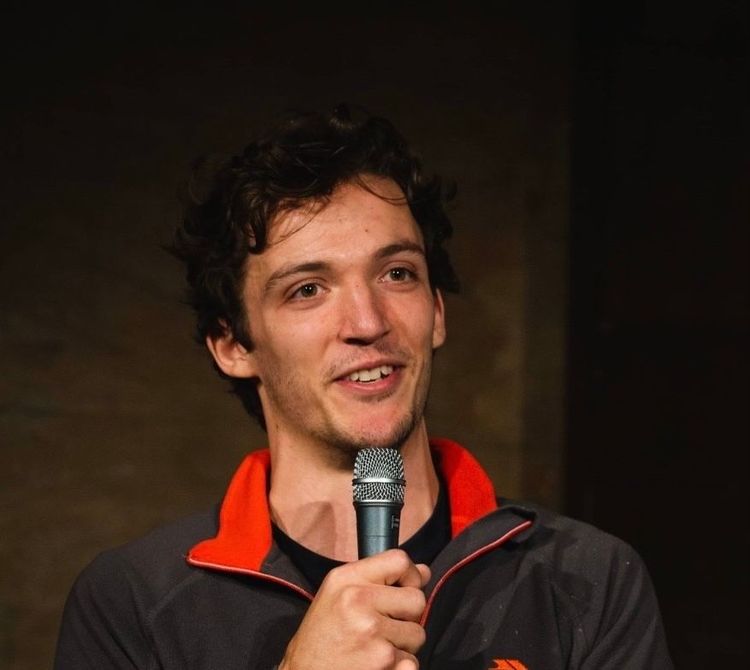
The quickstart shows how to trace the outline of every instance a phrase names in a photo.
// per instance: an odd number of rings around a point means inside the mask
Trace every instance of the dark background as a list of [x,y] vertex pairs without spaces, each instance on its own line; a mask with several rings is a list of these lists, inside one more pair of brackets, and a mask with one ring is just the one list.
[[578,17],[574,125],[572,140],[571,276],[566,512],[603,526],[637,545],[655,579],[677,667],[740,667],[747,664],[747,528],[748,372],[747,269],[750,215],[748,193],[747,14],[731,3],[700,3],[700,10],[662,2],[644,3],[640,11],[581,5]]
[[0,666],[15,670],[49,667],[63,600],[74,577],[95,553],[216,500],[244,451],[263,445],[263,434],[247,420],[193,343],[177,265],[160,251],[180,213],[176,194],[193,158],[211,151],[233,152],[279,112],[292,107],[323,109],[345,99],[393,119],[433,168],[457,179],[455,258],[465,291],[449,301],[449,344],[440,354],[428,413],[431,432],[457,438],[474,450],[505,495],[529,498],[594,523],[635,545],[652,573],[677,667],[740,666],[747,663],[747,492],[748,14],[743,2],[532,2],[496,2],[492,12],[377,8],[363,14],[274,2],[272,8],[191,3],[153,7],[104,3],[85,9],[69,5],[6,5],[2,23],[2,156],[0,188],[0,364]]

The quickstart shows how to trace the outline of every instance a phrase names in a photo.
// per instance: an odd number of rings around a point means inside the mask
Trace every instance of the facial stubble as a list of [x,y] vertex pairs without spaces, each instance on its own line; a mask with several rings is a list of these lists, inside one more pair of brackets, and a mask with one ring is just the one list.
[[[307,434],[316,442],[326,447],[322,454],[331,468],[351,470],[357,453],[360,449],[376,447],[400,450],[422,422],[429,392],[433,353],[426,357],[420,377],[414,390],[414,395],[408,411],[394,422],[391,430],[384,436],[377,438],[362,431],[358,434],[335,425],[335,421],[328,419],[318,425],[308,425]],[[280,408],[286,406],[287,419],[292,418],[299,427],[304,425],[304,414],[294,408],[289,413],[289,399],[295,396],[300,397],[300,391],[305,392],[293,379],[284,379],[284,389],[273,383],[265,384],[265,391],[273,404]],[[374,405],[389,400],[386,398],[370,400]],[[269,378],[280,379],[277,375],[271,374]]]

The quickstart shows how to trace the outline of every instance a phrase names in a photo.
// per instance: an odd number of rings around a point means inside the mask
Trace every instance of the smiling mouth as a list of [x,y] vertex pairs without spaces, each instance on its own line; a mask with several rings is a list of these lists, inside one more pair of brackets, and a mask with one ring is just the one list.
[[365,369],[356,371],[348,375],[346,379],[353,382],[373,382],[389,376],[393,373],[394,367],[390,365],[382,365],[369,369]]

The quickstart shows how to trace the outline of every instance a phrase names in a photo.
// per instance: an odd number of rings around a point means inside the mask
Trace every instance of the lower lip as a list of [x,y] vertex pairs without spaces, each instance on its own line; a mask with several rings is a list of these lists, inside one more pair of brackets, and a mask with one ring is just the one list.
[[401,373],[401,368],[394,368],[393,372],[386,377],[382,377],[378,380],[367,382],[353,381],[347,378],[339,379],[336,383],[348,391],[363,395],[375,395],[387,392],[392,391],[398,383]]

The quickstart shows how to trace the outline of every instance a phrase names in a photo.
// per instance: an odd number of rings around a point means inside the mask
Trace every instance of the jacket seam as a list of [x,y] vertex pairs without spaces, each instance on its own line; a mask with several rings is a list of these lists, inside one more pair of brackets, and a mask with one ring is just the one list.
[[[194,567],[204,569],[209,569],[219,573],[232,574],[238,574],[253,577],[259,580],[282,586],[292,591],[310,601],[314,600],[314,595],[310,593],[306,590],[290,581],[262,571],[202,561],[192,558],[187,559],[188,564]],[[208,576],[210,573],[201,572],[201,576]]]
[[584,641],[585,647],[583,657],[588,654],[591,647],[591,640],[584,624],[583,615],[572,601],[568,594],[562,586],[558,584],[554,578],[554,572],[550,566],[545,563],[545,567],[549,570],[549,582],[554,590],[559,602],[565,606],[565,610],[569,612],[575,630],[580,630]]
[[147,612],[147,622],[149,632],[153,639],[154,622],[156,618],[167,605],[187,586],[194,582],[202,580],[206,576],[204,572],[197,571],[185,577],[168,589],[166,593],[156,601],[152,607]]
[[450,566],[440,578],[435,585],[427,601],[424,613],[420,619],[420,625],[425,626],[429,617],[435,600],[445,584],[458,572],[478,558],[501,547],[508,541],[525,530],[532,526],[532,521],[526,520],[507,531],[501,536],[477,549]]
[[123,557],[115,556],[122,568],[133,596],[143,612],[143,631],[148,651],[147,668],[155,670],[160,669],[159,657],[157,652],[156,637],[154,630],[154,620],[165,604],[172,600],[176,592],[180,590],[187,584],[203,576],[199,573],[188,575],[167,590],[165,594],[157,598],[153,604],[147,605],[145,601],[138,572],[134,570],[133,565]]

